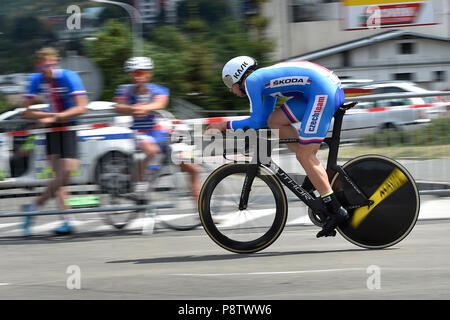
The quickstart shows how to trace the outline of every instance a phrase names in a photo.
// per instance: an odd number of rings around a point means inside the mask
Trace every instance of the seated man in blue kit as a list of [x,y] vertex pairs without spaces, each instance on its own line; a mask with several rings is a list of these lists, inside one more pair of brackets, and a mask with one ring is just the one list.
[[[289,61],[258,69],[256,60],[247,56],[240,56],[232,59],[225,64],[222,73],[222,78],[226,86],[238,97],[248,97],[250,104],[250,117],[242,120],[222,122],[210,124],[207,129],[217,129],[221,131],[244,129],[257,129],[268,126],[272,129],[278,129],[280,138],[297,138],[299,143],[289,143],[288,147],[295,153],[298,160],[303,167],[309,179],[321,196],[328,211],[328,216],[321,231],[316,235],[318,237],[335,235],[334,229],[348,218],[348,214],[338,201],[331,188],[326,171],[316,156],[317,152],[327,133],[334,114],[339,107],[344,103],[345,97],[338,77],[329,70],[319,65],[306,61]],[[289,98],[280,108],[274,111],[277,97],[285,97]],[[300,132],[291,125],[296,122],[301,122]]]
[[[164,143],[170,141],[169,132],[163,129],[158,128],[157,123],[158,117],[153,111],[164,109],[168,105],[169,99],[169,89],[163,86],[152,83],[150,81],[153,75],[154,64],[152,59],[147,57],[132,57],[125,62],[124,71],[130,74],[130,79],[132,83],[121,85],[116,89],[115,98],[116,105],[114,110],[119,113],[133,115],[133,125],[131,128],[138,131],[136,138],[137,146],[145,153],[145,159],[139,162],[136,188],[140,189],[145,186],[145,173],[147,165],[152,158],[161,151]],[[199,167],[195,164],[182,162],[180,165],[181,170],[189,174],[192,195],[197,201],[201,187],[200,180]]]

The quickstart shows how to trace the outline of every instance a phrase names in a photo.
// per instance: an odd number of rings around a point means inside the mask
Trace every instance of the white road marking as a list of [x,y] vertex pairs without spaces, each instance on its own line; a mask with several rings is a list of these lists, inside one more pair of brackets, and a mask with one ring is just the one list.
[[0,229],[4,228],[8,228],[9,227],[21,225],[23,223],[17,222],[13,222],[15,223],[4,223],[0,224]]
[[317,273],[333,272],[356,271],[365,271],[367,268],[344,268],[342,269],[329,269],[309,270],[283,271],[263,272],[259,272],[237,273],[219,273],[211,274],[213,273],[206,274],[184,273],[174,274],[170,275],[177,276],[198,276],[202,277],[231,276],[255,275],[277,275],[294,274]]

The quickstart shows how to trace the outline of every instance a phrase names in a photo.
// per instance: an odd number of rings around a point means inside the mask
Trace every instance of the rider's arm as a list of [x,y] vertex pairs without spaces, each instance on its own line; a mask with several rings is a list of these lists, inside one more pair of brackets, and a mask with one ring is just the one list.
[[147,111],[145,112],[150,113],[151,111],[163,109],[166,107],[169,101],[169,93],[170,93],[169,89],[163,86],[158,85],[154,84],[148,84],[148,90],[154,93],[153,99],[150,103],[143,105],[143,108]]
[[120,85],[115,91],[115,95],[114,100],[116,104],[115,107],[115,112],[123,114],[132,114],[132,106],[128,104],[127,91],[127,86],[125,85]]
[[46,118],[53,115],[53,113],[43,112],[44,111],[35,110],[28,108],[32,105],[40,103],[38,96],[41,92],[40,85],[40,78],[39,74],[31,74],[28,79],[28,83],[27,92],[24,96],[23,107],[27,109],[24,111],[23,117],[27,119],[37,120],[39,119]]
[[29,98],[31,99],[26,99],[23,104],[23,105],[26,109],[23,115],[25,119],[37,120],[53,116],[56,114],[54,113],[45,112],[41,111],[28,108],[32,105],[37,104],[38,104],[39,100],[35,98]]
[[55,115],[60,122],[66,122],[71,119],[75,118],[87,112],[88,111],[87,107],[88,101],[88,99],[86,95],[79,95],[74,97],[75,102],[75,106],[62,112]]
[[115,103],[116,101],[115,108],[115,112],[123,114],[132,114],[132,106],[126,104],[124,100],[125,100],[124,98],[116,97],[114,99]]
[[69,89],[69,94],[74,100],[74,106],[61,112],[56,115],[59,122],[65,122],[69,120],[79,116],[87,112],[87,107],[88,101],[87,94],[85,90],[81,80],[77,73],[69,70],[65,70],[65,80]]
[[271,96],[266,96],[262,100],[262,90],[263,86],[259,83],[258,79],[247,78],[245,85],[248,98],[250,102],[250,117],[246,119],[227,122],[227,129],[231,129],[235,130],[247,128],[258,129],[267,126],[267,120],[274,108],[276,100],[276,98]]

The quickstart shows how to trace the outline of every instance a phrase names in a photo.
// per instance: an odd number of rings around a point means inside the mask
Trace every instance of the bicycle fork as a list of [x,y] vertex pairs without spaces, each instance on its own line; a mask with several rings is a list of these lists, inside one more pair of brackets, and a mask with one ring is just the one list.
[[239,205],[239,210],[243,210],[247,209],[249,196],[254,179],[257,174],[259,165],[257,164],[250,164],[246,175],[244,181],[241,193]]

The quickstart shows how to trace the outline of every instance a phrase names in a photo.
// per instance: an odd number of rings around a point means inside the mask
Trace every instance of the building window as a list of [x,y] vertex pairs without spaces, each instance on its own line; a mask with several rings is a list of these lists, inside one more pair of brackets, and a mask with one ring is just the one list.
[[416,53],[416,44],[412,42],[401,42],[403,43],[399,43],[399,53],[402,54],[412,54]]
[[350,65],[350,51],[344,51],[342,54],[342,63],[343,67],[349,67]]
[[434,78],[433,76],[434,81],[439,82],[447,81],[446,80],[446,75],[445,71],[439,70],[441,71],[435,71],[433,72]]
[[393,75],[394,80],[413,81],[414,79],[414,74],[412,73],[396,73]]
[[289,10],[291,13],[291,22],[298,22],[315,21],[320,20],[319,17],[321,7],[321,3],[315,1],[309,0],[290,0],[290,5]]

